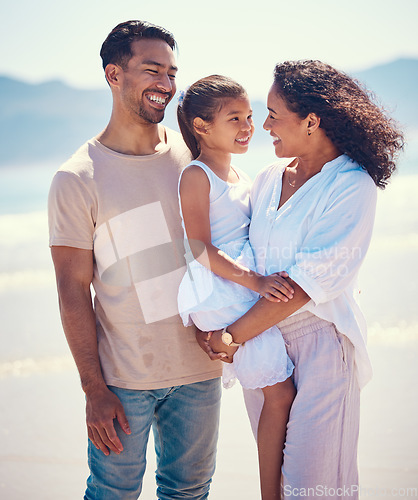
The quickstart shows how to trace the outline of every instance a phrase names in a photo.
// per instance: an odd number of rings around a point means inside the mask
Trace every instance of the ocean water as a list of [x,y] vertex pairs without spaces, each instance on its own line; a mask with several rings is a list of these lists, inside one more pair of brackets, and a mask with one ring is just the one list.
[[[3,445],[0,454],[0,497],[14,500],[31,498],[37,500],[81,498],[87,472],[85,455],[84,402],[77,375],[60,323],[53,268],[49,252],[46,203],[50,182],[57,165],[35,165],[0,169],[0,436]],[[418,376],[418,309],[418,148],[411,147],[403,159],[399,173],[385,191],[379,191],[377,213],[373,239],[359,278],[362,308],[369,325],[369,345],[375,376],[363,392],[359,458],[362,498],[392,498],[403,495],[403,489],[418,486],[418,438],[415,421],[418,408],[415,386]],[[226,491],[233,487],[241,500],[259,499],[256,452],[238,388],[224,395],[218,458],[218,465],[211,496],[214,500],[224,500]],[[274,161],[271,144],[253,148],[245,155],[234,157],[234,163],[254,177],[259,169]],[[154,461],[151,451],[143,498],[153,498],[152,468]]]

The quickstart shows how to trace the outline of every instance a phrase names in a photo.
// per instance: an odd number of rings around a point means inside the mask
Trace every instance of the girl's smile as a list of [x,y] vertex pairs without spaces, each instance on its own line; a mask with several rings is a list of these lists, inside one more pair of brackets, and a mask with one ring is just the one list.
[[201,137],[202,152],[206,149],[215,149],[218,153],[221,152],[229,154],[240,154],[247,151],[250,141],[254,132],[254,126],[251,106],[247,96],[243,96],[238,98],[228,98],[223,100],[222,106],[212,123],[206,123],[205,133]]

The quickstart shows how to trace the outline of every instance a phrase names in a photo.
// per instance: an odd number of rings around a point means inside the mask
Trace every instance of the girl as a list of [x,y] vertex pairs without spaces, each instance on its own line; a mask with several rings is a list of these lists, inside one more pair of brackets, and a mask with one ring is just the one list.
[[[178,107],[178,120],[182,135],[194,159],[182,172],[179,184],[180,207],[185,234],[188,268],[179,289],[179,310],[185,325],[195,324],[200,330],[207,331],[222,329],[242,315],[262,296],[271,301],[287,301],[292,298],[293,289],[284,278],[288,274],[278,273],[267,276],[255,272],[254,256],[248,241],[250,217],[249,196],[251,181],[243,172],[231,166],[231,154],[240,154],[247,151],[254,129],[249,99],[243,87],[229,78],[214,75],[199,80],[188,89]],[[232,336],[224,329],[222,336],[226,352],[234,355],[234,363],[224,365],[223,382],[228,388],[237,377],[244,388],[262,388],[265,400],[258,428],[257,438],[262,498],[267,500],[280,498],[281,468],[287,421],[295,392],[290,376],[294,367],[287,355],[283,339],[276,326],[240,346],[234,342]],[[229,361],[228,355],[224,354],[224,360]]]

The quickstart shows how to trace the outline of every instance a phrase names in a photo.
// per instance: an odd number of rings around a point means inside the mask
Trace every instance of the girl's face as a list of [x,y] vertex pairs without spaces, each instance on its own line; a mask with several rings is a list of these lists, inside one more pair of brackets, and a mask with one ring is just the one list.
[[237,98],[227,98],[223,99],[222,105],[213,122],[206,124],[206,133],[201,136],[201,141],[207,148],[226,153],[241,154],[247,151],[252,136],[254,132],[254,126],[252,116],[252,111],[248,96],[244,96]]
[[269,114],[263,126],[265,130],[270,131],[270,134],[273,138],[273,144],[275,148],[275,154],[279,157],[298,157],[302,156],[306,149],[307,143],[308,118],[303,120],[295,113],[288,109],[284,100],[278,95],[276,90],[273,85],[268,94],[267,105]]

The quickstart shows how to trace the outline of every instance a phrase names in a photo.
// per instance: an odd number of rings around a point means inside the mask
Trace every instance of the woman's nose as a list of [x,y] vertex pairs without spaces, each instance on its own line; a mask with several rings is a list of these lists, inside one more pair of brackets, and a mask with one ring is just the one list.
[[269,118],[267,117],[263,124],[263,129],[267,131],[270,130],[269,122]]

